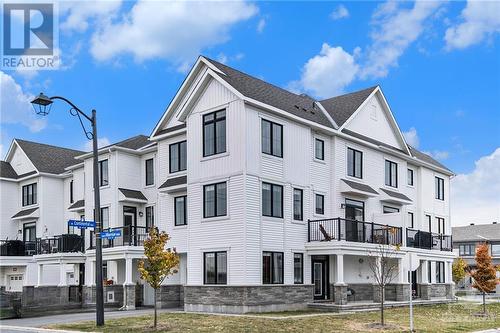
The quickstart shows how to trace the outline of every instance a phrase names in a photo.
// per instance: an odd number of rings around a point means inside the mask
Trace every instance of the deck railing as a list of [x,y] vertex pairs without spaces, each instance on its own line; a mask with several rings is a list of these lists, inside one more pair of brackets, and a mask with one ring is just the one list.
[[[121,227],[117,227],[104,229],[103,231],[121,231],[121,236],[116,237],[113,239],[102,239],[102,244],[103,248],[115,247],[122,246],[143,246],[144,240],[148,237],[149,229],[148,227],[140,226],[123,226]],[[90,247],[91,249],[95,248],[95,233],[91,230],[90,237]]]
[[447,235],[441,234],[428,232],[420,230],[406,228],[406,246],[409,247],[437,250],[444,251],[452,251],[452,235]]
[[0,240],[0,256],[30,256],[42,254],[78,252],[84,252],[84,239],[81,235],[67,234],[45,238],[38,238],[33,241],[11,240]]

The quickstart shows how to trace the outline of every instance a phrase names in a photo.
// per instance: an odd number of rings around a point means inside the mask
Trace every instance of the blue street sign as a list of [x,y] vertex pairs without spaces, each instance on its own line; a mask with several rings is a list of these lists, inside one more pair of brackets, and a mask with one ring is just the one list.
[[108,239],[112,240],[117,237],[120,237],[121,235],[121,230],[113,230],[109,231],[101,232],[100,235],[101,239]]
[[68,226],[76,227],[80,229],[93,228],[97,227],[96,226],[96,222],[94,221],[75,220],[69,220],[68,222]]

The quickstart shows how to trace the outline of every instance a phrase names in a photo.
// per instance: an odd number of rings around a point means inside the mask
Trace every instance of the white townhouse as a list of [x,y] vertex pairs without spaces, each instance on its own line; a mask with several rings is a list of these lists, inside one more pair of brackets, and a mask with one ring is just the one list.
[[[392,260],[398,265],[397,275],[386,290],[387,301],[404,301],[411,292],[422,301],[448,301],[453,298],[451,224],[449,210],[449,180],[454,174],[439,162],[407,145],[379,86],[323,100],[289,92],[205,57],[200,57],[149,137],[137,136],[98,150],[102,221],[107,228],[122,230],[122,236],[112,241],[104,241],[106,305],[133,307],[152,304],[152,291],[138,278],[137,261],[143,257],[143,241],[152,225],[171,235],[170,247],[175,247],[181,258],[179,272],[165,281],[159,300],[162,307],[182,306],[191,311],[238,312],[300,309],[316,301],[327,302],[337,309],[361,302],[379,301],[380,295],[368,265],[380,246],[391,246],[396,250]],[[31,244],[15,221],[15,215],[32,207],[21,207],[21,190],[31,162],[29,155],[16,158],[10,150],[6,160],[2,162],[1,239],[9,238],[2,244],[2,286],[9,291],[8,276],[12,275],[13,261],[33,263],[31,278],[23,277],[23,295],[42,295],[43,288],[69,288],[69,299],[75,299],[72,286],[85,307],[95,302],[95,238],[92,231],[66,230],[68,218],[93,218],[92,156],[79,151],[53,175],[60,183],[60,190],[47,192],[38,206],[41,215],[44,204],[58,206],[59,215],[49,220],[32,215],[36,228],[35,244],[44,243],[43,225],[54,225],[52,235],[67,233],[84,241],[83,248],[62,250],[26,252]],[[13,256],[9,249],[16,238],[21,241],[26,256]],[[66,265],[50,277],[50,268],[56,260]],[[44,155],[45,160],[58,161],[56,152]],[[71,271],[78,281],[64,279]]]

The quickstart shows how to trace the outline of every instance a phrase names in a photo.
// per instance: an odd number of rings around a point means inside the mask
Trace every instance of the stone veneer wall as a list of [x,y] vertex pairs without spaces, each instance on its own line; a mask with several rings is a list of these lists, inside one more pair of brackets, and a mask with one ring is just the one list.
[[369,283],[371,284],[348,284],[348,289],[352,289],[355,293],[355,294],[351,296],[347,296],[347,298],[348,302],[357,301],[363,301],[367,300],[372,301],[373,299],[373,284]]
[[431,287],[431,297],[446,297],[446,285],[444,284],[432,284]]
[[255,286],[224,286],[184,286],[184,307],[185,311],[209,312],[235,313],[258,312],[293,310],[305,309],[308,303],[313,301],[313,285],[277,285]]
[[175,308],[184,306],[184,285],[163,285],[160,289],[157,294],[157,304],[159,308]]
[[40,286],[36,287],[32,286],[24,286],[22,294],[22,305],[23,311],[28,310],[32,312],[62,309],[75,308],[81,307],[81,302],[76,299],[70,299],[70,287],[66,286],[65,287],[53,286]]
[[[104,307],[119,307],[123,306],[124,294],[123,285],[109,285],[104,287]],[[83,300],[84,306],[95,306],[96,300],[96,286],[83,286]],[[114,292],[114,302],[107,302],[108,296],[108,292],[112,292],[110,291]]]

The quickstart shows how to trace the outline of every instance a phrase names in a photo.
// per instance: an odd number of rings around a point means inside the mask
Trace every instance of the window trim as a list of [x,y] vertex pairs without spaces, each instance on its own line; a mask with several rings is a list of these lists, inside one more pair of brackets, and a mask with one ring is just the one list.
[[[283,150],[283,125],[263,118],[261,118],[261,152],[264,154],[280,158],[283,158],[284,153]],[[264,152],[263,141],[263,133],[264,133],[262,123],[266,122],[270,124],[270,152]],[[274,134],[273,127],[278,125],[281,129],[280,134],[281,134],[280,141],[280,145],[281,155],[276,154],[275,155],[273,141],[274,143]]]
[[[346,158],[347,166],[347,176],[359,179],[363,179],[363,152],[359,150],[349,147],[347,147],[347,160]],[[358,177],[356,174],[356,161],[357,161],[356,157],[356,153],[359,153],[360,159],[360,174]],[[350,174],[349,165],[349,154],[351,150],[353,153],[353,166],[352,175]]]
[[[292,217],[293,221],[303,221],[304,219],[304,208],[303,193],[303,189],[297,188],[292,188]],[[300,193],[300,218],[296,218],[295,211],[295,191],[299,191]]]
[[[184,140],[170,144],[169,145],[169,173],[172,174],[187,170],[187,145],[187,140]],[[171,155],[172,157],[172,147],[174,146],[178,146],[177,150],[178,154],[177,164],[177,170],[173,171],[172,170]],[[181,147],[183,143],[186,143],[186,161],[185,166],[186,168],[182,169],[181,168]]]
[[[384,214],[393,213],[399,213],[400,211],[400,209],[396,207],[385,205],[383,205],[383,212]],[[393,212],[389,212],[387,211],[386,213],[386,209],[389,210],[394,210]]]
[[37,238],[36,222],[26,222],[28,223],[23,223],[23,241],[31,241],[28,239],[26,239],[26,230],[28,229],[33,230],[34,228],[34,234],[35,236],[33,241],[36,241]]
[[[154,157],[145,160],[145,186],[153,186],[155,183],[155,179],[154,170],[155,170],[154,163]],[[151,161],[152,174],[151,172],[151,174],[152,178],[150,183],[148,183],[148,162]]]
[[[203,157],[208,157],[228,152],[227,151],[227,112],[226,108],[217,110],[202,115],[202,145]],[[213,152],[212,154],[207,154],[205,150],[205,126],[213,123],[214,129]],[[220,122],[223,121],[226,123],[224,136],[226,140],[225,145],[223,151],[217,152],[217,122]],[[224,116],[217,119],[217,113],[221,112],[224,111]],[[209,116],[213,114],[214,120],[204,120]]]
[[[187,195],[181,195],[179,196],[175,196],[174,199],[174,226],[186,226],[187,224]],[[185,199],[184,200],[184,220],[182,224],[178,224],[177,221],[177,200],[181,198]]]
[[445,283],[445,274],[446,276],[445,267],[445,262],[443,261],[436,261],[435,264],[435,269],[436,283]]
[[444,189],[445,185],[444,182],[444,178],[441,178],[437,176],[435,176],[435,199],[439,200],[444,201],[445,192]]
[[[321,161],[325,161],[325,141],[321,139],[316,137],[314,143],[314,158],[317,160]],[[316,146],[316,144],[319,142],[321,142],[321,157],[316,156],[317,151]]]
[[438,228],[438,234],[444,234],[445,228],[445,218],[436,216],[437,217],[435,217]]
[[428,226],[428,232],[432,232],[432,216],[429,214],[425,214],[427,220]]
[[[414,187],[414,177],[415,173],[413,169],[409,168],[407,168],[407,186]],[[411,177],[408,176],[411,174]],[[410,181],[411,179],[411,183]]]
[[[228,251],[206,251],[208,252],[203,252],[203,284],[206,285],[227,285],[228,277],[229,273],[228,266]],[[206,255],[208,254],[214,254],[214,258],[215,278],[215,283],[207,283],[206,280]],[[226,255],[226,282],[223,283],[218,281],[217,266],[218,268],[217,259],[219,253],[225,253]]]
[[155,205],[150,205],[145,207],[145,226],[148,227],[148,222],[147,224],[148,218],[148,208],[151,212],[151,218],[152,222],[151,227],[154,227],[155,225]]
[[[212,183],[203,185],[203,218],[206,219],[216,218],[223,217],[228,215],[228,182],[226,181],[221,181],[223,182]],[[217,208],[217,185],[221,185],[219,184],[225,184],[226,186],[226,211],[224,215],[218,215]],[[209,186],[214,186],[214,214],[216,215],[210,216],[206,216],[206,197],[205,199],[206,191],[206,187],[208,187]]]
[[[22,207],[36,205],[38,202],[37,198],[38,196],[37,182],[32,183],[28,184],[22,186]],[[31,200],[29,200],[30,196],[29,195],[29,188],[31,188]],[[26,190],[26,198],[25,195],[25,188]]]
[[74,203],[74,183],[73,178],[71,181],[70,179],[69,188],[69,198],[70,204]]
[[[99,181],[99,187],[109,186],[109,161],[107,158],[98,161],[98,165]],[[106,184],[104,184],[103,175],[103,166],[102,166],[105,162],[106,164],[107,175]]]
[[[410,223],[411,223],[409,227],[409,228],[414,229],[414,216],[415,216],[413,212],[407,212],[408,214],[408,218],[410,219]],[[410,218],[411,215],[411,220]]]
[[[304,253],[298,252],[294,252],[293,255],[293,272],[294,272],[293,276],[294,280],[294,284],[304,284]],[[295,257],[296,255],[300,256],[301,260],[301,269],[300,282],[296,282],[295,271]]]
[[[314,201],[315,205],[315,209],[314,211],[316,215],[325,215],[325,195],[320,193],[315,193],[315,199]],[[322,201],[322,211],[320,212],[318,212],[317,202],[317,198],[320,197],[321,197]]]
[[[284,252],[276,251],[263,251],[262,254],[262,284],[265,285],[277,285],[284,284],[284,262],[285,264]],[[281,282],[273,282],[274,266],[275,265],[274,260],[274,254],[281,254],[282,261],[281,268]],[[269,283],[264,282],[264,254],[270,254],[271,261],[270,268],[270,278],[271,282]]]
[[[385,180],[385,185],[390,187],[397,188],[398,188],[398,163],[392,161],[387,159],[385,159],[385,168],[384,179],[387,174],[387,167],[389,167],[389,184],[387,177]],[[392,166],[395,165],[395,184],[396,185],[392,184],[393,172],[392,174],[393,169]]]
[[[275,218],[279,218],[282,219],[284,214],[284,186],[282,185],[272,183],[268,182],[262,182],[261,193],[262,199],[261,197],[262,207],[262,216],[267,217]],[[274,209],[273,191],[274,187],[280,187],[281,189],[281,205],[280,216],[275,216],[273,215]],[[264,189],[264,185],[268,185],[272,188],[270,188],[271,197],[271,215],[266,215],[264,212],[264,197],[263,193]]]

